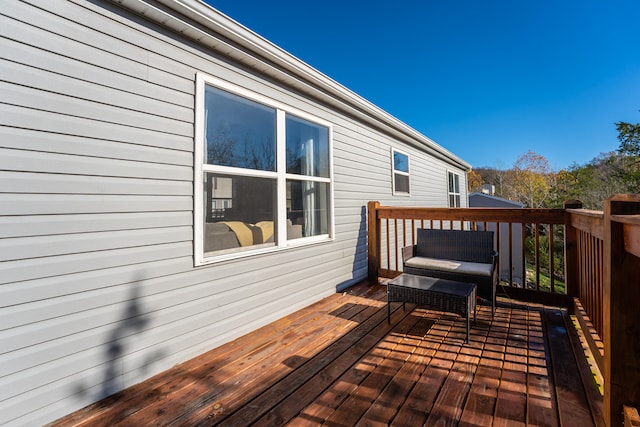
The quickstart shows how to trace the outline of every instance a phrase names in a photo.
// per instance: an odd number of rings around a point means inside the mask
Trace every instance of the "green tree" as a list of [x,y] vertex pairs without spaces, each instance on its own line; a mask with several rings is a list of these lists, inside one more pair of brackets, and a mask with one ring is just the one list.
[[640,123],[633,124],[624,122],[618,122],[615,124],[618,132],[618,140],[620,141],[620,145],[618,151],[622,154],[633,156],[640,156]]

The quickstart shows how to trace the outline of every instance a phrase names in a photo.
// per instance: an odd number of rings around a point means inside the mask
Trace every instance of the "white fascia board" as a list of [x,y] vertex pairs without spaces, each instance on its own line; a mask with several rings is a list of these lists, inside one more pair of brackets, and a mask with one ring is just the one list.
[[[277,46],[246,27],[200,0],[110,0],[161,25],[171,29],[214,50],[245,64],[249,65],[270,76],[350,115],[357,117],[372,126],[389,133],[465,171],[472,170],[470,165],[440,145],[337,82]],[[180,19],[180,15],[187,18],[198,26]]]

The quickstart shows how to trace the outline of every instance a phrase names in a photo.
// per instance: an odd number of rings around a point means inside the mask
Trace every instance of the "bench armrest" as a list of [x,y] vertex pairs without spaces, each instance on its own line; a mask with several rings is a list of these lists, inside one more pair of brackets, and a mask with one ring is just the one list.
[[403,264],[409,259],[415,256],[416,246],[417,245],[412,245],[414,246],[407,246],[402,249],[402,254]]

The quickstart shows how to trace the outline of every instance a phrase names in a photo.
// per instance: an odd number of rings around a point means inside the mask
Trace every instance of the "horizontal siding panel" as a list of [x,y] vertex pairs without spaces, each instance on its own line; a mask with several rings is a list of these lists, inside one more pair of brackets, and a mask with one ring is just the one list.
[[[173,46],[168,47],[161,41],[164,37],[150,36],[144,32],[133,29],[128,21],[123,20],[124,25],[112,19],[113,15],[109,15],[109,19],[97,19],[96,13],[97,9],[92,10],[86,1],[75,5],[73,1],[57,2],[46,9],[52,13],[42,26],[47,30],[81,42],[87,39],[79,37],[78,34],[89,37],[93,45],[97,46],[106,51],[128,58],[135,59],[146,53],[146,64],[179,77],[183,77],[189,74],[190,69],[186,68],[184,64],[189,57],[181,52],[183,45],[181,49],[177,49]],[[37,0],[24,0],[38,6]],[[124,12],[120,9],[114,9],[118,15]],[[89,21],[93,25],[86,25]]]
[[[140,47],[140,39],[149,37],[139,32],[134,32],[110,19],[96,19],[96,14],[84,7],[68,2],[57,2],[47,6],[46,11],[39,9],[40,5],[38,1],[23,0],[25,4],[16,7],[15,14],[22,20],[28,22],[33,19],[37,19],[43,29],[50,33],[83,43],[89,42],[103,51],[141,62],[151,67],[155,64],[154,57],[155,53],[152,47]],[[157,69],[176,77],[183,78],[187,72],[184,66],[179,62],[162,58],[163,67]],[[26,3],[31,3],[36,7],[31,7]],[[153,42],[157,47],[157,38]],[[93,24],[87,26],[87,21]]]
[[[103,251],[78,254],[55,256],[25,260],[0,262],[0,275],[5,283],[30,280],[94,270],[181,257],[192,257],[193,250],[191,242],[177,243]],[[37,298],[37,295],[32,295],[32,298]]]
[[[94,139],[69,135],[53,134],[35,130],[12,128],[0,125],[0,147],[63,154],[68,154],[79,156],[129,160],[130,161],[193,167],[193,154],[190,152],[111,141]],[[37,170],[43,171],[42,167]]]
[[76,60],[62,54],[43,49],[38,46],[33,46],[21,43],[14,40],[3,39],[3,57],[7,60],[67,77],[72,79],[113,88],[123,92],[146,97],[185,108],[193,108],[193,90],[186,92],[177,90],[120,73],[117,73],[99,66]]
[[95,139],[100,139],[152,146],[171,149],[193,152],[193,138],[186,136],[171,135],[155,131],[78,117],[64,115],[56,112],[44,111],[35,111],[29,108],[4,104],[0,103],[0,126],[4,126],[36,130],[66,135],[73,135]]
[[191,211],[193,207],[192,196],[178,196],[106,195],[40,194],[0,194],[0,215],[33,215],[56,214],[103,213],[132,212],[177,211]]
[[[13,62],[5,60],[0,60],[0,66],[3,70],[2,77],[13,84],[24,86],[34,90],[49,92],[64,96],[63,100],[68,100],[69,97],[89,102],[91,106],[95,103],[112,106],[120,110],[124,110],[122,114],[131,114],[130,120],[132,123],[148,121],[148,116],[167,118],[167,126],[175,126],[179,129],[185,123],[194,123],[193,103],[184,107],[150,98],[146,96],[133,94],[121,91],[105,85],[105,82],[96,83],[80,80]],[[154,87],[149,87],[147,91],[152,92]]]
[[8,261],[70,254],[106,250],[189,241],[193,239],[192,227],[169,227],[162,228],[100,232],[96,233],[83,233],[67,235],[39,236],[4,239],[0,239],[0,261]]
[[193,226],[193,216],[191,212],[136,212],[132,213],[97,214],[77,215],[41,215],[19,216],[0,216],[0,238],[39,236],[78,233],[155,228],[182,226]]
[[162,133],[193,137],[193,123],[183,122],[153,115],[130,110],[114,106],[89,101],[72,96],[63,95],[17,85],[10,83],[0,82],[0,90],[3,95],[2,99],[4,103],[36,110],[54,112],[65,115],[132,127],[157,131]]
[[[148,64],[149,52],[141,51],[131,58],[112,53],[86,43],[86,32],[79,28],[75,32],[74,36],[70,38],[58,35],[56,31],[50,31],[32,26],[27,22],[22,22],[15,19],[18,15],[7,16],[2,14],[9,12],[3,9],[0,15],[0,36],[35,47],[39,47],[71,58],[79,61],[88,63],[102,68],[131,76],[140,80],[169,87],[187,93],[193,93],[194,83],[192,78],[181,77],[161,70],[150,68]],[[12,2],[8,4],[13,7],[24,7],[18,2]],[[123,45],[112,40],[111,43],[119,47]],[[73,40],[75,38],[83,38],[79,41]]]
[[[17,328],[7,334],[11,341],[9,349],[21,353],[29,354],[32,362],[35,355],[40,354],[42,364],[51,359],[41,356],[45,354],[55,355],[54,359],[79,352],[112,345],[115,336],[119,339],[136,335],[135,343],[131,342],[131,353],[170,339],[176,339],[191,331],[195,323],[202,329],[227,319],[231,327],[237,327],[232,320],[238,312],[237,304],[261,310],[283,299],[291,298],[300,293],[309,293],[310,289],[303,271],[283,286],[275,286],[274,279],[257,282],[250,286],[211,296],[211,286],[178,288],[179,292],[163,293],[142,299],[137,285],[119,287],[121,303],[83,310],[74,314],[52,319],[45,323],[36,323]],[[334,273],[334,269],[324,270],[316,265],[319,283],[326,283]],[[60,372],[60,366],[54,367],[55,375],[68,375],[81,369],[88,369],[95,365],[76,365],[68,367],[73,371]],[[128,320],[131,325],[135,321],[127,317],[133,313],[139,313],[140,328],[124,328]],[[321,265],[331,265],[340,261],[336,254],[326,254]],[[15,355],[8,354],[0,358],[5,361],[12,359]],[[37,347],[38,353],[30,351],[32,346]],[[153,307],[164,307],[154,312]],[[122,332],[114,335],[114,329]]]
[[163,164],[123,160],[98,158],[52,153],[34,152],[26,150],[0,148],[0,170],[11,171],[46,173],[57,174],[84,175],[99,176],[174,180],[193,181],[193,167],[181,166],[175,166]]
[[[104,288],[116,288],[120,286],[128,286],[133,283],[140,283],[145,284],[156,278],[193,270],[193,261],[189,258],[177,258],[152,260],[135,264],[117,266],[104,270],[80,271],[54,277],[39,278],[3,284],[0,288],[0,305],[3,309],[14,306],[22,306],[28,311],[32,304],[38,305],[45,304],[49,299],[54,307],[59,304],[64,303],[65,298],[74,299],[81,295],[86,294],[87,302],[83,305],[75,306],[72,312],[101,305],[102,300],[92,298],[93,292],[98,292]],[[148,293],[167,291],[165,288],[157,287]],[[181,279],[176,278],[173,286],[178,286]],[[204,274],[205,270],[198,270]]]
[[191,195],[193,185],[188,181],[172,181],[157,179],[144,179],[101,177],[89,177],[82,175],[67,175],[43,173],[11,172],[0,171],[0,192],[27,193],[68,194],[98,194],[159,195],[163,196],[182,195]]

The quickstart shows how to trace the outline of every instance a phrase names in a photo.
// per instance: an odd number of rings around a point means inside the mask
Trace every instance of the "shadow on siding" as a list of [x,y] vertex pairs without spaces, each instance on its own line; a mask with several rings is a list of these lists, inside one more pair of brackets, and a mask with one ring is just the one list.
[[356,241],[355,254],[352,269],[352,278],[337,285],[336,288],[336,292],[342,292],[347,288],[356,284],[363,280],[367,277],[367,207],[362,205],[361,209],[358,236]]
[[[134,375],[142,379],[152,364],[164,357],[164,350],[158,350],[149,354],[136,366],[132,368],[126,359],[128,354],[127,349],[140,335],[150,323],[151,316],[145,310],[140,293],[141,280],[135,280],[130,287],[126,305],[108,339],[104,345],[104,356],[105,364],[103,378],[94,396],[89,396],[92,401],[100,400],[120,391],[132,383],[130,379],[126,385],[124,377]],[[80,396],[85,398],[94,393],[90,391],[92,387],[79,384],[77,390]]]

